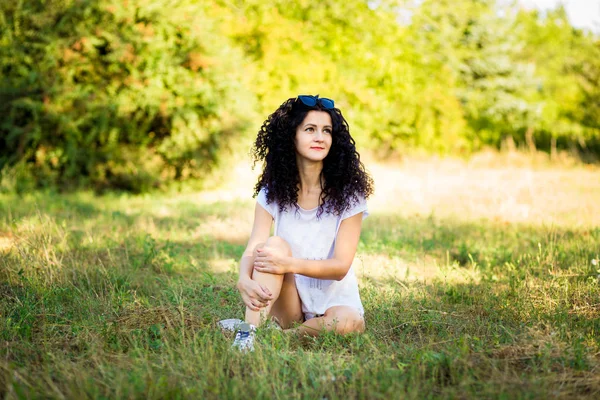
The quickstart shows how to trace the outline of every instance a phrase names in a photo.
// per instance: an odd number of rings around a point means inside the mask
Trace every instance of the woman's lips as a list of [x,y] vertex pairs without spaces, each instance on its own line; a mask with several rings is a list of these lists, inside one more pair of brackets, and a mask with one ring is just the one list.
[[320,147],[310,147],[310,149],[317,150],[324,150],[324,148]]

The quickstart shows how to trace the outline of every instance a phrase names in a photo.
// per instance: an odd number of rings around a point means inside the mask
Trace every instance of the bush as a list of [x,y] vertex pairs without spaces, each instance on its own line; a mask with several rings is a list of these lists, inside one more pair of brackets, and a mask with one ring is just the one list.
[[188,0],[173,2],[162,0],[24,0],[19,2],[1,2],[0,7],[0,72],[2,79],[0,90],[0,170],[13,169],[24,171],[37,186],[56,185],[63,187],[90,185],[97,189],[116,188],[139,192],[174,179],[201,177],[218,162],[219,150],[226,146],[234,133],[245,128],[254,107],[251,96],[241,82],[242,56],[214,26],[216,20],[207,6]]

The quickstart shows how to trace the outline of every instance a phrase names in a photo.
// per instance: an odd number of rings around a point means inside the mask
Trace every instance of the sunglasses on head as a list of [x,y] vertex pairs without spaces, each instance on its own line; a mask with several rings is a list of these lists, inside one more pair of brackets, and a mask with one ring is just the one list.
[[299,95],[298,98],[303,104],[309,107],[314,107],[318,102],[324,109],[334,109],[334,100],[327,98],[319,98],[318,96],[306,95]]

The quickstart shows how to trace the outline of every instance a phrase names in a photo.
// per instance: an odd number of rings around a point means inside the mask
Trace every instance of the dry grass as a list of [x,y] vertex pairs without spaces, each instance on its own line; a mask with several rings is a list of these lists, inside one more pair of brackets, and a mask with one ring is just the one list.
[[148,196],[107,196],[98,198],[87,192],[68,195],[33,194],[20,198],[3,194],[0,198],[0,394],[5,398],[248,398],[265,397],[288,398],[424,398],[597,398],[600,394],[600,303],[600,184],[598,168],[574,164],[553,165],[542,157],[528,158],[520,154],[482,155],[470,160],[444,159],[407,159],[391,164],[365,163],[376,181],[376,193],[369,203],[371,217],[366,220],[354,267],[359,277],[367,321],[366,335],[345,337],[326,335],[303,341],[267,331],[259,334],[259,351],[246,357],[229,351],[229,340],[214,328],[218,319],[242,316],[242,307],[234,287],[237,261],[243,251],[251,227],[254,201],[250,198],[257,172],[242,162],[215,189],[192,193]]
[[493,159],[487,161],[474,159],[470,161],[442,159],[433,161],[405,160],[392,168],[388,165],[374,164],[369,166],[377,185],[377,191],[371,203],[374,211],[411,212],[427,215],[433,213],[440,216],[454,216],[462,220],[474,220],[482,218],[501,223],[522,223],[539,225],[582,226],[600,226],[600,214],[599,209],[600,189],[599,168],[590,166],[573,166],[567,169],[561,166],[551,166],[522,165],[514,162],[504,166]]

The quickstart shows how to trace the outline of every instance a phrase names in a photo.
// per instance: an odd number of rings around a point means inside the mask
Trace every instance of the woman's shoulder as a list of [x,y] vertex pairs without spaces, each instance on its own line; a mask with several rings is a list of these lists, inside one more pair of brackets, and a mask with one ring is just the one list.
[[277,202],[276,198],[272,197],[269,200],[269,190],[266,186],[262,186],[264,187],[261,187],[256,197],[258,201],[259,200],[263,201],[266,203],[272,204],[276,204]]
[[269,201],[268,196],[268,190],[266,187],[262,187],[259,191],[256,197],[256,202],[260,205],[268,212],[274,217],[279,207],[275,200]]
[[343,219],[348,218],[362,212],[363,214],[363,220],[368,214],[368,209],[366,197],[360,193],[356,193],[356,194],[350,197],[347,205],[344,211],[342,212],[341,217]]

